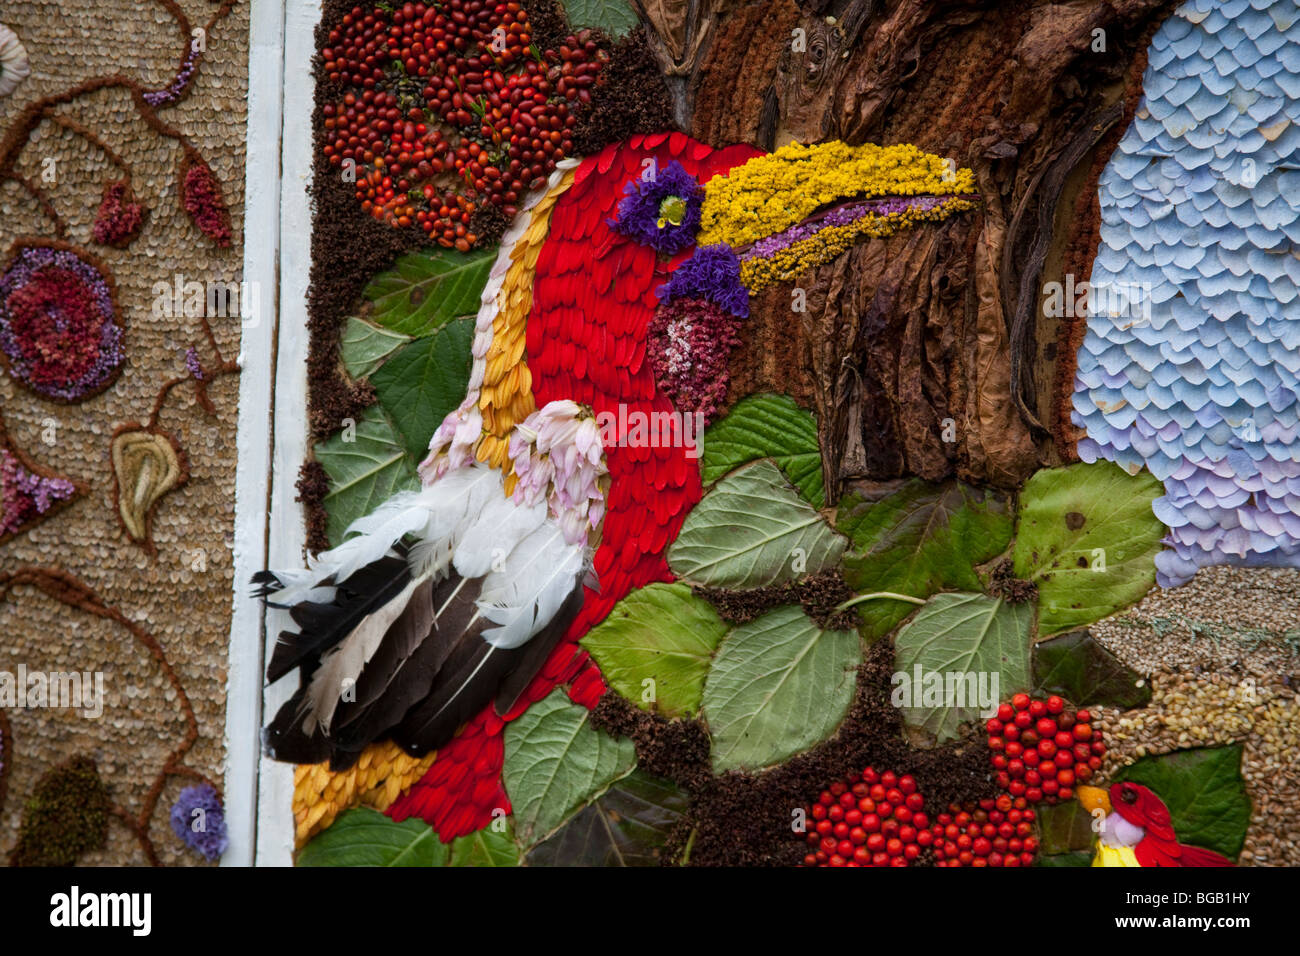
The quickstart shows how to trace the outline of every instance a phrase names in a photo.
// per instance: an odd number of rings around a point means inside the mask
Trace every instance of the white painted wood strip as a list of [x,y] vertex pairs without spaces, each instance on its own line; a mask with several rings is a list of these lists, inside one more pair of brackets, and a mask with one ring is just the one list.
[[[312,217],[309,193],[313,152],[311,121],[313,101],[311,63],[314,53],[314,31],[321,14],[319,0],[285,0],[280,203],[280,286],[272,435],[272,481],[269,518],[268,559],[270,567],[302,567],[305,530],[301,506],[295,500],[298,471],[307,453],[307,292],[311,260]],[[291,865],[294,839],[292,766],[262,759],[259,773],[256,866]],[[289,678],[264,691],[263,712],[270,716],[295,690],[295,682]],[[264,651],[268,655],[276,634],[289,623],[286,611],[267,612]]]
[[283,0],[259,0],[251,6],[243,278],[258,293],[252,298],[259,314],[243,316],[241,334],[234,543],[233,548],[234,588],[229,649],[225,734],[226,760],[224,787],[225,816],[230,843],[221,863],[225,866],[249,866],[253,862],[257,836],[257,805],[262,689],[264,620],[261,603],[250,598],[249,577],[266,565],[274,381],[273,370],[277,308],[282,96]]

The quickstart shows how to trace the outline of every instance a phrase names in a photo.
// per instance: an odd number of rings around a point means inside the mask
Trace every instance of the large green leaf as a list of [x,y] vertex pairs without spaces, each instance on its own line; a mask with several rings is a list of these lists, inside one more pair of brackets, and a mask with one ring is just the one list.
[[507,819],[506,826],[498,830],[495,823],[474,833],[455,839],[451,844],[447,865],[458,867],[514,867],[519,865],[520,857],[519,849],[514,840],[512,823]]
[[1094,851],[1071,851],[1059,854],[1045,855],[1038,855],[1033,865],[1043,867],[1091,867]]
[[794,491],[773,462],[764,459],[738,470],[716,484],[688,516],[677,539],[668,552],[669,565],[679,577],[710,587],[753,588],[789,581],[804,574],[815,574],[836,566],[848,542],[829,527],[819,514]]
[[[1010,542],[1013,528],[1008,499],[955,481],[937,485],[915,478],[882,495],[873,496],[854,489],[841,500],[836,519],[837,528],[851,538],[852,546],[844,561],[844,575],[850,586],[861,593],[890,592],[925,598],[943,589],[983,590],[974,567],[1001,554]],[[860,605],[864,636],[870,639],[882,637],[914,610],[913,604],[883,598]]]
[[1045,855],[1063,854],[1075,851],[1087,851],[1091,855],[1096,834],[1093,817],[1077,800],[1072,799],[1053,806],[1042,804],[1037,809],[1036,817],[1038,825],[1041,853]]
[[1086,625],[1141,599],[1155,583],[1154,557],[1160,550],[1164,527],[1151,510],[1152,501],[1164,492],[1161,483],[1145,471],[1135,476],[1109,461],[1040,471],[1027,482],[1021,493],[1014,563],[1016,576],[1034,581],[1039,588],[1040,605],[1039,624],[1044,635]]
[[316,837],[301,850],[296,861],[297,866],[325,867],[374,866],[452,866],[495,867],[519,865],[519,851],[514,842],[509,824],[499,831],[489,827],[445,844],[438,839],[433,829],[419,819],[413,818],[397,823],[378,811],[363,807],[348,810],[331,826]]
[[626,35],[638,25],[638,17],[632,6],[625,0],[563,0],[563,5],[570,24],[575,30],[582,28],[600,28],[614,37],[621,37]]
[[340,344],[341,357],[348,375],[355,380],[371,375],[390,356],[398,349],[410,341],[410,337],[369,323],[354,317],[348,319]]
[[736,404],[725,417],[711,425],[705,432],[703,447],[703,479],[706,484],[713,483],[738,466],[760,458],[772,458],[800,493],[817,508],[823,507],[825,496],[816,418],[788,397],[774,394],[762,394],[748,397]]
[[1215,851],[1233,858],[1240,854],[1250,820],[1252,806],[1240,772],[1242,748],[1239,744],[1224,747],[1183,750],[1160,756],[1143,758],[1117,772],[1115,780],[1126,780],[1149,787],[1167,806],[1178,842]]
[[714,650],[729,628],[708,602],[694,596],[686,584],[655,583],[631,593],[614,607],[604,621],[579,641],[596,661],[607,683],[618,693],[642,707],[672,717],[692,716],[698,708],[704,681]]
[[428,825],[416,818],[397,823],[378,811],[367,808],[355,808],[345,812],[326,830],[317,836],[298,853],[296,865],[302,867],[419,867],[444,865],[447,855],[447,848]]
[[[993,705],[1029,688],[1029,663],[1033,607],[1028,604],[1015,605],[982,594],[942,593],[931,598],[895,637],[895,665],[907,680],[894,688],[896,704],[902,707],[905,725],[932,734],[940,743],[960,737],[960,724],[981,719],[980,685]],[[954,677],[952,695],[947,694],[949,674],[962,675],[960,682]],[[942,678],[943,693],[935,694],[935,679]],[[920,690],[915,685],[918,666],[922,682]],[[996,695],[991,680],[997,675]]]
[[1138,674],[1128,668],[1084,629],[1067,633],[1035,645],[1033,651],[1033,672],[1035,689],[1043,694],[1059,694],[1080,707],[1106,705],[1127,709],[1145,706],[1151,699],[1151,688]]
[[527,848],[545,839],[576,810],[599,795],[613,782],[629,773],[635,766],[635,748],[632,740],[614,738],[590,726],[588,709],[570,702],[564,692],[558,688],[507,726],[505,737],[504,785],[513,805],[517,840]]
[[716,772],[772,766],[830,736],[844,719],[854,697],[855,673],[861,661],[861,644],[854,632],[823,631],[797,606],[784,606],[734,630],[723,640],[707,678],[701,706],[712,738],[712,763]]
[[550,838],[535,847],[527,856],[529,865],[552,866],[655,866],[660,864],[664,845],[688,804],[688,797],[671,782],[636,770],[619,781],[575,816]]
[[327,533],[332,544],[338,544],[349,524],[372,510],[397,492],[419,487],[414,467],[399,441],[391,421],[377,405],[365,410],[361,420],[315,446],[314,455],[330,478],[330,490],[323,501],[328,517]]
[[455,410],[465,398],[470,371],[473,319],[466,318],[449,323],[433,335],[411,342],[370,376],[380,402],[393,418],[411,455],[418,459],[425,457],[431,437],[447,414]]
[[397,260],[393,268],[374,277],[363,291],[364,298],[374,305],[368,317],[386,328],[410,336],[421,336],[429,333],[456,317],[476,314],[480,306],[480,298],[496,253],[494,248],[463,254],[456,251],[439,249],[406,254]]

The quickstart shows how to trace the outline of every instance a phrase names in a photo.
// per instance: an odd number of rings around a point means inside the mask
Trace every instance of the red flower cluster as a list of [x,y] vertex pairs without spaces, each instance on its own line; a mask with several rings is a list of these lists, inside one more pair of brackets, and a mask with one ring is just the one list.
[[923,848],[932,842],[929,820],[923,811],[924,800],[913,777],[889,771],[879,774],[869,766],[862,773],[832,784],[808,809],[806,838],[810,851],[804,858],[804,866],[815,867],[905,866],[919,857]]
[[220,187],[210,167],[197,155],[190,155],[185,158],[182,180],[182,195],[184,208],[201,232],[221,247],[228,247],[231,243],[230,217]]
[[951,804],[947,812],[938,814],[931,835],[936,857],[936,866],[955,867],[971,866],[1016,867],[1033,865],[1039,843],[1034,828],[1035,814],[1024,797],[1013,797],[1003,794],[998,797],[964,805]]
[[11,375],[42,396],[55,401],[77,402],[107,387],[114,380],[124,359],[122,328],[118,325],[111,285],[102,268],[95,260],[60,243],[34,243],[19,248],[0,278],[0,348]]
[[572,151],[573,105],[590,100],[590,89],[608,55],[582,30],[555,50],[530,51],[532,32],[526,13],[517,2],[493,3],[482,0],[450,0],[436,5],[407,2],[395,10],[354,8],[331,33],[321,58],[328,78],[352,86],[339,102],[324,105],[325,157],[334,166],[356,163],[356,192],[364,210],[375,218],[400,227],[416,225],[442,245],[466,250],[478,239],[468,226],[475,207],[488,202],[512,219],[527,191],[540,186],[559,160]]
[[144,218],[144,207],[136,201],[128,180],[105,182],[101,203],[93,226],[92,237],[96,243],[123,249],[136,237],[142,226]]
[[1044,700],[1032,699],[1022,692],[1001,705],[997,716],[987,722],[988,743],[999,786],[1014,797],[1025,797],[1030,804],[1045,801],[1050,804],[1072,798],[1075,784],[1086,782],[1100,766],[1107,747],[1092,725],[1090,711],[1082,710],[1072,713],[1063,698],[1053,695]]
[[742,320],[713,302],[695,298],[679,298],[661,304],[655,312],[649,331],[649,350],[653,364],[656,383],[678,411],[685,413],[701,412],[707,422],[726,398],[729,385],[728,361],[732,348],[740,343],[738,332]]

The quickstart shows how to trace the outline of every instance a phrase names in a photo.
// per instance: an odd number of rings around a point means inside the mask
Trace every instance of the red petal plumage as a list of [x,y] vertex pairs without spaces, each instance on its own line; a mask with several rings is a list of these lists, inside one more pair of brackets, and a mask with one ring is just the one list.
[[[663,277],[655,252],[620,235],[610,225],[627,180],[652,156],[660,165],[675,159],[702,182],[761,152],[744,144],[716,151],[678,132],[662,132],[612,145],[579,165],[571,188],[558,200],[536,270],[526,340],[536,405],[570,398],[626,422],[629,415],[671,410],[670,402],[656,390],[651,364],[645,361],[645,339]],[[488,825],[496,808],[510,808],[499,779],[504,758],[503,727],[556,686],[571,682],[570,698],[592,708],[606,688],[598,668],[575,643],[632,589],[673,578],[664,554],[702,492],[698,463],[679,442],[668,448],[628,448],[620,443],[605,449],[611,478],[601,542],[593,560],[601,591],[588,590],[579,614],[514,709],[503,720],[489,707],[438,753],[428,772],[387,810],[394,820],[420,816],[446,841]]]

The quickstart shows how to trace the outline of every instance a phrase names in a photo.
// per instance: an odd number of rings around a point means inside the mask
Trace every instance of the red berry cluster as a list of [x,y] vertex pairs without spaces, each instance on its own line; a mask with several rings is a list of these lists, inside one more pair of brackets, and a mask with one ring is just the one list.
[[395,9],[354,7],[331,32],[321,57],[328,78],[351,87],[338,102],[324,105],[325,157],[334,166],[355,163],[357,195],[363,209],[375,218],[401,228],[415,224],[441,245],[466,251],[478,239],[469,227],[475,208],[488,202],[512,219],[526,191],[540,187],[557,162],[573,150],[574,104],[590,101],[590,89],[609,56],[583,30],[555,50],[539,51],[533,46],[528,16],[519,3],[484,0],[443,0],[439,3],[408,2]]
[[920,856],[922,848],[932,843],[928,818],[923,811],[924,800],[913,777],[889,771],[880,774],[868,766],[862,773],[832,784],[807,810],[808,823],[806,837],[810,850],[803,860],[806,867],[906,866]]
[[994,799],[981,800],[978,804],[950,805],[948,812],[938,814],[930,834],[937,866],[955,867],[970,866],[1016,867],[1033,865],[1038,845],[1034,824],[1035,814],[1025,798],[1003,794]]
[[1076,783],[1085,783],[1099,769],[1106,750],[1103,740],[1092,725],[1090,712],[1082,709],[1072,713],[1062,698],[1053,695],[1041,701],[1021,692],[999,707],[998,715],[987,722],[988,743],[999,786],[1013,797],[1024,797],[1030,804],[1045,801],[1050,804],[1072,798]]

